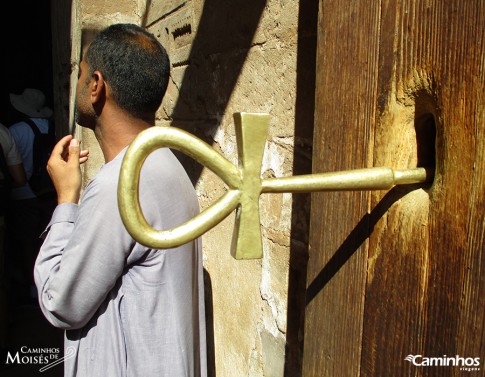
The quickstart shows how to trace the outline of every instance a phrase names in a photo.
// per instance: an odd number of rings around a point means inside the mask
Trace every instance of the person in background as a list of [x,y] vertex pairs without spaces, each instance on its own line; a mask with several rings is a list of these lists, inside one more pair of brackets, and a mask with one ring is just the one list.
[[[0,179],[9,181],[9,190],[24,186],[27,182],[26,174],[20,153],[9,129],[4,125],[0,123],[0,152],[1,150],[0,158],[3,158],[6,169],[0,169]],[[2,196],[2,203],[0,206],[0,213],[4,214],[3,210],[6,203],[11,199]],[[12,193],[8,192],[9,196]],[[6,194],[3,191],[2,194]]]
[[11,111],[17,115],[12,117],[17,120],[9,128],[20,153],[28,181],[23,185],[12,190],[12,208],[9,221],[12,225],[12,230],[9,234],[9,242],[12,252],[12,264],[18,272],[16,280],[18,296],[16,300],[20,303],[37,303],[37,294],[33,277],[33,268],[36,257],[41,244],[40,235],[52,214],[55,203],[55,197],[47,200],[40,200],[30,186],[28,182],[33,174],[34,166],[34,153],[33,149],[35,133],[27,123],[25,118],[30,118],[42,134],[47,134],[49,130],[51,117],[53,112],[46,104],[46,98],[43,92],[34,88],[27,88],[20,94],[10,94]]
[[8,325],[10,312],[9,311],[9,301],[7,292],[6,259],[5,251],[6,243],[5,239],[6,233],[6,216],[10,201],[10,197],[12,188],[21,187],[26,184],[26,174],[23,165],[22,160],[12,136],[6,126],[0,123],[0,221],[0,352],[1,360],[4,361],[8,346]]
[[[47,134],[51,125],[50,118],[52,117],[53,111],[46,104],[46,98],[43,92],[37,89],[31,88],[27,88],[20,94],[10,94],[10,102],[13,109],[18,112],[17,121],[9,126],[10,131],[20,152],[27,176],[28,181],[32,175],[34,167],[34,156],[33,147],[35,135],[30,126],[26,123],[25,118],[30,118],[35,124],[42,134]],[[16,189],[14,194],[16,199],[30,199],[36,196],[29,185],[25,185],[20,188]]]
[[[47,166],[57,192],[58,202],[37,259],[34,273],[39,295],[40,309],[54,326],[65,329],[65,348],[72,356],[64,360],[65,377],[198,377],[207,375],[204,294],[201,241],[197,239],[172,249],[158,250],[144,246],[131,237],[122,222],[117,202],[117,189],[122,160],[129,145],[141,131],[154,126],[156,113],[161,104],[169,79],[169,59],[164,48],[154,36],[141,27],[131,24],[114,24],[99,32],[87,49],[81,62],[76,94],[76,115],[78,124],[93,131],[100,145],[105,161],[100,171],[86,186],[80,199],[81,183],[80,164],[87,160],[86,152],[80,149],[78,140],[69,135],[62,138],[53,151]],[[156,229],[168,229],[181,224],[199,213],[199,206],[194,187],[179,161],[168,148],[161,148],[150,154],[145,161],[140,177],[140,200],[146,219]]]

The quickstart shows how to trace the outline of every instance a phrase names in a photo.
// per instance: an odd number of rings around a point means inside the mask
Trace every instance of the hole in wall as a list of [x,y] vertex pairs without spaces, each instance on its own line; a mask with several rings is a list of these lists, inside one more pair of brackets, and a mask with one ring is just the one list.
[[437,143],[437,127],[438,111],[435,98],[428,91],[417,92],[415,103],[415,111],[414,124],[416,136],[416,140],[417,166],[429,169],[430,173],[436,176],[436,167],[437,153],[436,149]]
[[436,124],[434,116],[431,114],[424,114],[417,118],[416,117],[415,125],[417,144],[417,166],[424,167],[435,168],[436,164]]

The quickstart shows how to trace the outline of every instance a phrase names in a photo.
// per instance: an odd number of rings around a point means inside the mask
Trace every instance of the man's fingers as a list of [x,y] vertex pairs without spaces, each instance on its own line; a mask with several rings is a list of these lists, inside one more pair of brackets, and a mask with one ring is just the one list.
[[69,153],[67,163],[72,163],[79,164],[80,154],[79,140],[74,138],[70,140],[69,149]]
[[88,159],[89,154],[89,150],[85,149],[81,150],[80,149],[79,159],[79,163],[81,164],[85,163]]
[[76,139],[71,135],[66,135],[65,137],[61,138],[55,146],[51,155],[56,157],[56,159],[60,157],[64,162],[74,161],[70,163],[77,163],[81,164],[87,161],[89,153],[87,149],[80,150],[80,140]]
[[73,138],[72,135],[66,135],[58,141],[56,145],[54,146],[52,154],[56,156],[64,156],[64,152],[65,152],[72,138]]

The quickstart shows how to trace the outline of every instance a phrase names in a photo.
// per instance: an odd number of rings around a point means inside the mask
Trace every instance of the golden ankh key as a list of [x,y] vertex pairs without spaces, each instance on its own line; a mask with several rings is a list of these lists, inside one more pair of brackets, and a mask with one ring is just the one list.
[[[140,133],[128,148],[122,164],[118,188],[118,204],[124,225],[135,240],[148,247],[158,249],[173,248],[195,239],[214,227],[236,209],[236,217],[231,254],[237,259],[253,259],[262,257],[262,242],[259,212],[259,198],[262,193],[287,193],[324,191],[363,190],[387,190],[396,185],[426,182],[432,178],[425,168],[419,168],[404,170],[395,170],[385,167],[369,168],[345,171],[278,178],[262,179],[261,174],[262,161],[269,123],[269,114],[238,113],[234,114],[238,150],[239,164],[237,168],[206,143],[189,133],[174,127],[152,127]],[[228,186],[227,192],[210,206],[193,218],[178,226],[168,230],[157,230],[150,226],[143,215],[139,201],[139,179],[142,166],[148,155],[155,150],[164,147],[176,149],[188,155],[218,175]]]

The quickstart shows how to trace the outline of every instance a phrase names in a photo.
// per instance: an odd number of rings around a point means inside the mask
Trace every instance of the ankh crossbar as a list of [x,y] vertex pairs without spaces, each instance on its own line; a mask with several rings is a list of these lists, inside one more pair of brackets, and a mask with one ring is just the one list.
[[[152,127],[141,132],[129,146],[123,160],[118,187],[118,203],[123,223],[133,238],[147,247],[158,249],[174,248],[197,238],[214,227],[235,210],[236,214],[231,254],[235,259],[251,259],[262,258],[263,254],[259,208],[259,198],[262,193],[295,193],[325,191],[389,190],[396,185],[428,182],[433,178],[433,174],[424,167],[397,171],[387,167],[377,167],[335,172],[266,179],[261,178],[262,161],[269,123],[270,115],[261,113],[235,113],[234,117],[238,150],[239,166],[235,166],[209,145],[190,133],[174,127]],[[211,170],[223,180],[227,186],[225,194],[193,218],[178,226],[167,230],[155,230],[147,221],[142,212],[139,201],[139,185],[140,171],[147,156],[155,150],[164,147],[179,150]]]

